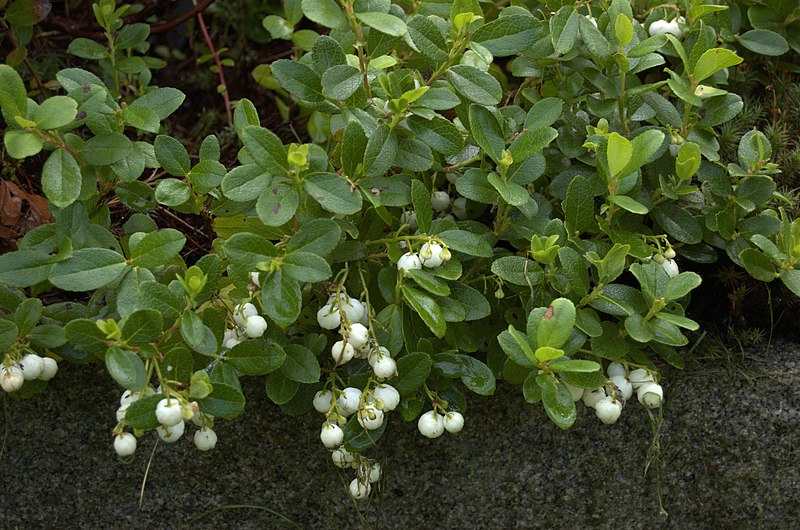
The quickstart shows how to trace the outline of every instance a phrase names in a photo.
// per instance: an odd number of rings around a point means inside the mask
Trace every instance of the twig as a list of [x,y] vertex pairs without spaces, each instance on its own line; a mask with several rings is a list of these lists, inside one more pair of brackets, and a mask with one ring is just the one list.
[[[222,94],[224,100],[228,126],[233,125],[233,120],[229,95],[223,69],[219,55],[215,47],[208,31],[201,11],[197,11],[197,17],[202,33],[217,66],[220,83],[223,89]],[[196,5],[196,0],[192,0],[195,5]]]
[[141,509],[143,505],[143,499],[146,483],[149,473],[150,468],[157,448],[158,447],[159,439],[157,438],[147,464],[140,491],[139,505]]

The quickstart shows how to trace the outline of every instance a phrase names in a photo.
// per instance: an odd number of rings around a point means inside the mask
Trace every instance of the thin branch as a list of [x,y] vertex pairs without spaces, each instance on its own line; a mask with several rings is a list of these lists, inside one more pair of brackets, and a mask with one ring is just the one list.
[[[233,125],[233,118],[231,108],[231,104],[228,92],[227,84],[225,79],[223,67],[218,53],[214,45],[203,18],[201,11],[197,11],[197,17],[202,33],[217,66],[220,83],[223,89],[222,94],[224,101],[228,125]],[[196,4],[196,0],[191,1]]]

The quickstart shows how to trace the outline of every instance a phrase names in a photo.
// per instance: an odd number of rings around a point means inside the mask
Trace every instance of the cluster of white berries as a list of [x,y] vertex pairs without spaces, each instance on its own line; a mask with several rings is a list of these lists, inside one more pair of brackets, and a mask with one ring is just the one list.
[[400,404],[400,396],[398,391],[390,385],[384,383],[376,386],[371,390],[362,390],[352,387],[348,387],[338,392],[338,397],[330,390],[323,390],[316,393],[313,400],[314,409],[327,417],[321,428],[320,439],[324,446],[331,451],[331,457],[335,465],[341,468],[357,466],[357,477],[351,482],[349,490],[352,496],[357,499],[362,499],[368,496],[371,490],[371,484],[380,479],[380,464],[371,463],[362,457],[356,465],[356,455],[348,451],[344,445],[344,432],[340,425],[346,424],[347,418],[355,414],[359,425],[366,430],[375,430],[383,424],[385,414],[395,409]]
[[661,265],[670,278],[677,276],[680,272],[677,262],[675,261],[676,253],[674,249],[670,247],[661,254],[655,254],[652,258],[653,261]]
[[317,313],[317,321],[321,328],[328,330],[332,330],[340,327],[342,323],[343,319],[351,323],[359,323],[364,326],[368,325],[370,315],[368,311],[367,304],[348,296],[346,292],[340,291],[338,298],[338,303],[336,294],[330,296],[328,301]]
[[[597,416],[602,422],[609,425],[615,423],[621,415],[623,403],[632,397],[634,391],[636,390],[638,401],[647,408],[658,408],[661,404],[663,397],[663,389],[659,384],[655,383],[652,374],[646,370],[641,368],[628,372],[623,364],[616,362],[611,362],[608,367],[607,372],[610,383],[603,387],[593,390],[584,390],[568,385],[570,391],[574,400],[581,399],[586,406],[594,409]],[[606,393],[608,388],[611,393]]]
[[431,410],[422,414],[418,420],[417,426],[420,433],[424,436],[431,439],[437,438],[443,434],[445,430],[451,433],[456,434],[462,430],[464,425],[464,418],[462,414],[456,411],[450,411],[444,414],[441,414],[435,410]]
[[649,27],[649,34],[652,36],[664,34],[671,34],[679,39],[683,39],[683,32],[680,25],[685,24],[685,17],[679,16],[671,21],[668,21],[663,19],[652,22]]
[[[210,426],[213,421],[213,416],[200,412],[196,402],[181,402],[177,397],[168,397],[160,400],[156,407],[155,414],[160,425],[156,429],[160,439],[167,443],[173,443],[182,437],[185,431],[186,420],[201,428],[194,434],[194,445],[201,451],[208,451],[214,448],[217,442],[217,436],[215,432]],[[156,394],[158,391],[149,386],[140,392],[125,391],[120,398],[120,406],[117,412],[117,422],[123,421],[126,413],[131,404],[140,399]],[[120,457],[128,457],[134,454],[137,447],[137,440],[135,435],[127,432],[119,432],[114,439],[114,449]]]
[[410,270],[420,270],[424,268],[435,268],[440,266],[451,259],[451,254],[448,249],[435,242],[429,241],[422,245],[418,254],[417,253],[407,252],[398,259],[397,266],[398,270],[407,278]]
[[[468,218],[467,205],[467,198],[459,196],[452,200],[448,192],[440,190],[434,192],[431,197],[431,204],[433,211],[439,219],[454,220],[456,219],[463,220]],[[404,211],[401,215],[400,220],[402,224],[408,225],[409,229],[414,232],[418,227],[416,213],[413,211]],[[447,180],[454,185],[459,174],[455,173],[447,173]]]
[[251,303],[241,303],[234,307],[233,313],[233,317],[237,327],[225,330],[223,341],[224,348],[232,348],[247,338],[259,338],[264,334],[268,326],[266,319],[259,315],[256,306]]
[[56,374],[58,370],[57,362],[53,359],[48,357],[42,357],[34,353],[30,353],[23,356],[19,362],[12,362],[7,359],[2,365],[2,374],[0,377],[0,385],[5,392],[14,392],[20,389],[25,381],[37,380],[50,381]]

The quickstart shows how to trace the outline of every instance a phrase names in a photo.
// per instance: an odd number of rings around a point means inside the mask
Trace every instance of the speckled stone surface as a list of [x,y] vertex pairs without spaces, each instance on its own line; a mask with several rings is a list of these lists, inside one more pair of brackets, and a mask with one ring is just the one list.
[[100,366],[67,366],[61,370],[47,393],[25,402],[8,402],[9,419],[7,445],[0,466],[0,528],[248,529],[281,527],[272,513],[260,508],[220,510],[193,521],[195,517],[222,505],[255,505],[278,512],[304,528],[490,529],[499,528],[601,528],[606,529],[799,528],[800,520],[800,344],[778,342],[767,352],[754,352],[747,376],[708,368],[671,374],[664,382],[667,396],[662,429],[662,490],[669,517],[659,515],[654,473],[643,471],[652,435],[646,414],[637,403],[629,403],[616,426],[604,426],[580,404],[578,421],[570,431],[561,431],[550,424],[539,406],[525,405],[518,387],[500,386],[494,398],[471,397],[466,426],[461,435],[428,440],[394,416],[376,454],[386,462],[386,478],[379,495],[357,509],[342,488],[347,477],[331,465],[318,439],[321,417],[286,418],[267,400],[260,378],[245,380],[248,405],[239,420],[218,422],[219,445],[210,455],[197,452],[188,435],[173,445],[158,444],[140,505],[139,494],[155,435],[144,436],[132,464],[121,463],[113,452],[110,435],[119,391]]

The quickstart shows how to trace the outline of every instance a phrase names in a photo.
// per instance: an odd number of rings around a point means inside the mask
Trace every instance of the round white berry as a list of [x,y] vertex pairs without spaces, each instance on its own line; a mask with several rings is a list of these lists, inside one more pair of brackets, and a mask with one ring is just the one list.
[[202,428],[194,433],[194,443],[198,450],[203,451],[208,451],[215,448],[217,441],[217,436],[214,430],[210,428]]
[[122,406],[127,405],[136,401],[141,397],[138,394],[133,392],[130,390],[125,390],[120,398],[120,405]]
[[660,406],[663,399],[663,388],[658,384],[651,382],[640,386],[637,391],[637,396],[640,403],[647,408],[657,408]]
[[437,191],[432,194],[431,203],[432,207],[435,212],[441,212],[447,209],[450,205],[450,197],[448,193],[444,191]]
[[379,348],[372,348],[369,353],[368,360],[370,366],[374,366],[375,362],[376,362],[381,358],[385,356],[390,358],[391,354],[388,349],[382,346],[377,347]]
[[618,362],[613,362],[609,364],[607,369],[607,373],[609,377],[618,376],[626,377],[626,370],[624,365]]
[[661,19],[655,21],[650,24],[649,28],[649,32],[650,36],[660,35],[666,33],[669,27],[669,23],[665,20]]
[[348,467],[355,459],[353,455],[343,446],[342,446],[331,452],[331,456],[332,460],[337,467],[344,468]]
[[329,412],[332,406],[332,402],[333,396],[332,392],[328,390],[318,391],[315,395],[313,399],[313,406],[319,413],[326,414]]
[[130,402],[122,405],[117,409],[116,414],[116,418],[117,422],[120,422],[125,418],[126,412],[132,402]]
[[375,376],[380,379],[388,379],[397,374],[397,366],[395,360],[387,356],[380,356],[372,366]]
[[412,211],[404,211],[401,215],[400,220],[402,224],[407,225],[411,231],[417,230],[418,224],[416,214]]
[[54,378],[58,370],[58,366],[57,362],[53,359],[49,357],[43,357],[43,365],[41,374],[39,375],[39,379],[44,381],[48,381]]
[[370,493],[371,489],[371,485],[367,482],[363,482],[356,478],[351,481],[349,486],[349,490],[350,494],[354,499],[358,500],[365,499]]
[[672,259],[665,259],[665,261],[661,264],[664,269],[670,278],[676,277],[680,273],[678,265],[676,261]]
[[237,345],[242,342],[242,340],[237,338],[232,338],[228,339],[223,342],[223,346],[228,349],[231,349]]
[[348,321],[353,322],[359,322],[363,317],[365,309],[361,302],[356,299],[350,298],[341,304],[341,309],[343,310]]
[[330,330],[338,328],[341,321],[340,314],[338,309],[329,305],[325,305],[318,311],[317,316],[318,323],[323,329]]
[[384,419],[384,415],[383,411],[379,409],[372,403],[364,404],[364,407],[360,408],[358,412],[357,420],[362,427],[367,430],[374,430],[378,428],[382,425]]
[[268,326],[268,325],[265,319],[259,315],[251,315],[245,319],[244,331],[247,336],[251,338],[257,338],[262,337]]
[[583,394],[583,389],[579,387],[567,383],[563,383],[568,390],[574,402],[578,401],[582,398]]
[[183,421],[171,426],[167,426],[161,425],[156,429],[161,440],[167,443],[173,443],[179,439],[183,435],[185,428],[185,423]]
[[13,392],[19,390],[24,382],[24,376],[22,370],[16,366],[12,366],[10,367],[4,367],[2,371],[2,376],[0,379],[0,386],[7,392]]
[[38,379],[43,369],[43,358],[36,354],[27,354],[20,360],[20,368],[22,371],[24,379],[28,381]]
[[113,445],[116,452],[120,457],[127,457],[133,455],[137,447],[137,439],[132,433],[123,432],[115,437]]
[[589,22],[597,28],[598,26],[597,20],[593,17],[590,15],[585,15],[586,19],[590,21]]
[[605,424],[610,425],[616,422],[621,415],[622,407],[621,402],[610,396],[608,396],[598,401],[595,406],[595,411],[598,418]]
[[246,318],[258,314],[257,308],[251,303],[244,303],[236,306],[233,311],[233,316],[234,320],[238,326],[243,327]]
[[462,219],[466,219],[468,215],[466,210],[467,204],[467,200],[463,197],[459,197],[452,202],[452,209],[453,213],[457,218]]
[[367,327],[360,323],[356,322],[350,324],[346,331],[346,336],[349,344],[351,344],[353,348],[360,349],[369,343],[369,331]]
[[409,275],[407,271],[414,270],[419,270],[423,268],[422,263],[418,255],[408,252],[399,258],[397,265],[398,270],[406,277]]
[[199,409],[194,411],[192,416],[191,421],[195,426],[203,428],[214,419],[213,415],[206,413],[201,413]]
[[665,33],[669,33],[673,35],[678,39],[682,39],[684,35],[682,30],[679,24],[684,22],[683,17],[679,16],[679,17],[667,23]]
[[357,322],[365,326],[369,326],[370,316],[375,317],[375,312],[374,308],[370,308],[366,302],[360,302],[363,309],[363,313],[361,319]]
[[370,483],[374,483],[380,480],[382,468],[379,462],[366,463],[362,462],[359,466],[357,472],[358,476],[362,481],[366,481]]
[[436,438],[442,435],[445,429],[444,423],[445,417],[432,410],[426,412],[421,415],[418,421],[418,431],[424,436],[431,439]]
[[383,405],[382,411],[383,410],[387,412],[393,410],[400,404],[400,396],[398,391],[393,386],[386,384],[381,384],[374,388],[372,392],[375,399],[381,401]]
[[156,405],[156,417],[160,424],[167,427],[176,425],[183,422],[183,408],[180,403],[176,398],[164,398]]
[[361,394],[361,390],[353,387],[347,387],[341,393],[337,401],[340,413],[345,416],[349,416],[358,411]]
[[631,383],[634,390],[636,390],[642,385],[646,383],[654,382],[653,376],[646,370],[642,368],[632,370],[629,374],[628,378]]
[[421,248],[420,252],[420,256],[423,266],[427,268],[432,268],[439,267],[443,262],[441,255],[442,251],[442,247],[437,243],[426,242]]
[[341,340],[333,344],[331,351],[332,356],[337,365],[345,364],[353,358],[355,354],[355,349],[350,343],[346,343]]
[[592,390],[588,389],[584,390],[582,399],[584,404],[588,407],[594,408],[598,401],[606,397],[605,390],[602,388]]
[[459,432],[463,429],[464,423],[464,418],[462,414],[455,411],[446,413],[444,420],[444,428],[449,432],[454,434]]
[[626,401],[632,396],[633,392],[633,388],[629,380],[623,376],[616,375],[609,378],[616,386],[619,390],[622,398]]
[[334,423],[329,422],[325,422],[322,427],[320,435],[320,439],[325,447],[330,449],[334,449],[338,447],[342,444],[344,436],[343,430],[339,426]]

